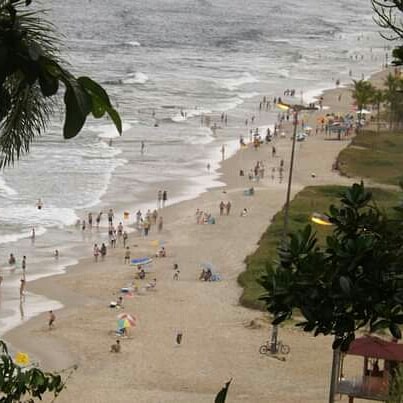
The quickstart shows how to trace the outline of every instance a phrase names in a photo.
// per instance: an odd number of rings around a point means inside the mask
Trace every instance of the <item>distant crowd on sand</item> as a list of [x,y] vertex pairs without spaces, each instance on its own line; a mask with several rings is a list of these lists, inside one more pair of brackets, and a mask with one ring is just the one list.
[[[92,253],[94,261],[98,264],[108,259],[108,249],[117,249],[122,255],[122,264],[133,267],[133,280],[127,285],[121,288],[115,301],[111,302],[109,306],[113,308],[122,309],[126,298],[132,298],[137,293],[157,290],[157,276],[149,269],[153,259],[163,259],[170,256],[164,241],[158,240],[150,241],[157,247],[152,256],[140,258],[133,255],[132,247],[137,245],[129,245],[129,233],[135,230],[134,235],[147,240],[152,233],[158,235],[163,233],[165,225],[161,210],[167,206],[168,200],[168,191],[160,189],[156,193],[156,208],[148,209],[144,212],[139,209],[132,215],[128,212],[123,212],[123,219],[118,219],[113,208],[104,209],[98,213],[88,212],[85,217],[77,221],[76,228],[84,233],[89,233],[95,230],[101,240],[93,244]],[[245,120],[245,124],[247,132],[245,136],[241,135],[239,139],[239,144],[241,148],[252,146],[256,149],[264,147],[265,152],[258,157],[251,166],[240,166],[239,177],[245,187],[239,191],[244,199],[239,202],[235,203],[227,197],[217,203],[217,207],[212,212],[205,208],[197,208],[195,214],[196,224],[210,224],[219,225],[228,220],[246,219],[253,211],[246,199],[254,196],[259,189],[257,185],[262,181],[283,182],[286,165],[284,159],[278,154],[276,142],[285,136],[284,125],[291,120],[292,114],[280,112],[277,116],[277,120],[273,127],[258,128],[253,126],[256,122],[254,114]],[[201,264],[201,274],[196,278],[205,282],[220,281],[221,277],[215,267],[211,263]],[[283,102],[281,96],[270,99],[264,96],[259,102],[259,110],[269,109],[278,103]],[[20,295],[22,301],[25,297],[27,259],[25,255],[21,261],[22,277],[20,287]],[[177,262],[172,265],[172,279],[176,281],[180,280],[181,271]],[[124,337],[128,336],[129,328],[123,327],[114,332],[114,336]],[[56,318],[54,311],[49,311],[48,329],[53,329]],[[121,345],[119,338],[111,348],[111,352],[121,352]],[[294,89],[288,89],[283,92],[285,97],[293,97],[296,93]],[[176,336],[176,344],[181,344],[184,333],[180,329]],[[219,117],[222,124],[228,124],[228,115],[224,113]],[[9,266],[16,266],[16,257],[10,253]],[[327,130],[328,119],[319,124],[320,130]],[[46,208],[40,198],[37,203],[38,211]],[[221,145],[222,158],[225,158],[225,146]],[[54,258],[58,259],[60,255],[58,250],[54,250]],[[141,152],[145,150],[144,142],[141,143]],[[209,162],[207,168],[209,172],[211,167]],[[32,238],[36,238],[34,228]],[[299,124],[304,127],[303,119]],[[249,137],[249,143],[244,139]]]

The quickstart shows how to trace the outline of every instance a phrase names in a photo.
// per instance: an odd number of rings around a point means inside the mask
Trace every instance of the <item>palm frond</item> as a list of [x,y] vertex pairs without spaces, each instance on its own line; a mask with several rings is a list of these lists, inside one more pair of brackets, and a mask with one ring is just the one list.
[[11,165],[23,154],[28,152],[31,143],[36,135],[40,135],[45,130],[49,117],[53,110],[53,106],[55,101],[51,98],[45,98],[37,85],[30,85],[25,82],[19,82],[15,80],[8,80],[5,90],[9,91],[11,107],[10,107],[7,115],[0,124],[0,168]]

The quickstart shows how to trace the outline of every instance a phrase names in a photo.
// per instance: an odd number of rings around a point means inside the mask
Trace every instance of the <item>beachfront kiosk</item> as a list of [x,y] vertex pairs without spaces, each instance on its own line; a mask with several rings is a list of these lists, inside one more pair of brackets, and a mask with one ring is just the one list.
[[[386,401],[388,397],[390,386],[393,381],[393,376],[395,368],[403,361],[403,344],[386,341],[377,337],[369,336],[365,336],[357,339],[352,342],[347,352],[341,361],[335,391],[337,394],[349,396],[349,403],[353,403],[355,399],[364,399],[378,401]],[[354,355],[363,357],[363,369],[362,374],[352,379],[346,379],[343,375],[343,362],[349,355]]]

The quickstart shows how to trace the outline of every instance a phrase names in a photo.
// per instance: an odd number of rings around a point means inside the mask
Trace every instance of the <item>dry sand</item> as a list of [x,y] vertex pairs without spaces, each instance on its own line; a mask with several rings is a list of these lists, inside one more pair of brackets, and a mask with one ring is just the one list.
[[[292,328],[280,329],[280,338],[292,348],[285,362],[258,354],[259,346],[269,338],[270,326],[263,319],[261,328],[252,329],[247,326],[253,319],[265,317],[262,313],[242,308],[238,303],[241,290],[237,284],[237,277],[244,269],[244,257],[255,250],[258,241],[273,216],[284,205],[286,184],[271,180],[271,168],[279,166],[280,159],[284,158],[287,173],[291,144],[289,132],[286,137],[276,140],[277,158],[271,158],[271,145],[264,145],[257,151],[250,147],[223,162],[221,170],[226,187],[212,189],[198,198],[162,209],[166,228],[158,235],[153,227],[149,238],[130,237],[132,258],[155,253],[157,248],[151,240],[165,240],[168,257],[155,260],[147,279],[158,278],[157,290],[142,292],[124,300],[124,311],[136,315],[138,322],[129,339],[121,339],[122,352],[116,355],[109,352],[110,345],[115,341],[116,316],[120,311],[108,308],[109,302],[117,298],[118,290],[132,281],[135,268],[123,264],[123,247],[119,247],[107,256],[105,262],[94,263],[92,259],[84,259],[64,275],[43,279],[29,284],[29,290],[61,301],[66,307],[57,313],[55,329],[49,332],[45,313],[8,333],[6,337],[16,347],[39,357],[42,365],[50,369],[60,369],[76,363],[78,367],[57,402],[211,402],[223,383],[232,377],[233,383],[229,391],[228,402],[324,402],[327,398],[331,358],[331,339],[327,337],[316,338]],[[313,135],[297,145],[292,195],[308,185],[352,183],[331,170],[332,164],[341,149],[347,145],[350,140],[328,141],[321,135]],[[264,160],[267,176],[255,188],[255,197],[245,197],[242,191],[250,186],[249,178],[239,176],[239,169],[250,170],[257,160]],[[348,90],[340,88],[326,93],[324,103],[337,113],[351,111],[351,101]],[[212,262],[221,274],[223,281],[207,283],[198,281],[199,263]],[[195,213],[197,208],[213,213],[216,218],[216,225],[196,225]],[[221,200],[232,202],[231,215],[219,217],[218,206]],[[175,346],[175,336],[178,329],[184,334],[182,346]],[[179,263],[180,281],[172,280],[174,263]],[[246,217],[240,217],[240,211],[245,207],[250,211]],[[264,113],[256,123],[264,125]],[[219,130],[216,150],[219,152]],[[336,100],[342,92],[342,102]]]

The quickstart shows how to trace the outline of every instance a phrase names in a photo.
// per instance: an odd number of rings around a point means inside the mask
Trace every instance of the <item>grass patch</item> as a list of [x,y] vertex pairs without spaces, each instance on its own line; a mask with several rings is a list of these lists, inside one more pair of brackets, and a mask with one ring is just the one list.
[[399,181],[403,181],[403,133],[390,133],[382,132],[378,135],[376,132],[364,131],[357,135],[353,140],[350,146],[343,150],[339,155],[339,169],[342,174],[350,177],[365,178],[370,178],[379,183],[398,185]]
[[[238,282],[244,289],[240,300],[242,305],[250,308],[264,310],[264,305],[258,298],[264,293],[264,289],[256,282],[273,263],[277,258],[277,247],[283,233],[283,211],[279,211],[273,218],[272,222],[260,239],[257,250],[252,254],[246,257],[246,270],[238,276]],[[310,217],[313,212],[317,212],[321,213],[326,212],[331,204],[337,204],[341,193],[347,188],[343,186],[314,186],[307,187],[298,193],[290,205],[289,231],[293,232],[304,227],[310,222]],[[371,189],[378,207],[386,211],[390,211],[392,207],[397,205],[399,198],[399,193],[392,191],[380,189]],[[312,224],[317,232],[319,245],[325,245],[326,236],[331,233],[332,228]]]

